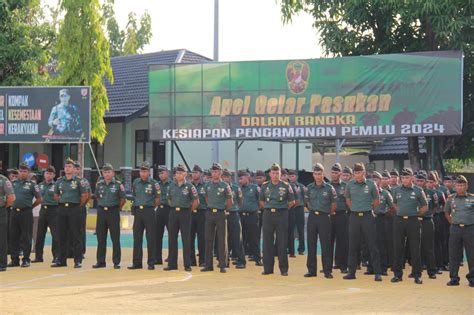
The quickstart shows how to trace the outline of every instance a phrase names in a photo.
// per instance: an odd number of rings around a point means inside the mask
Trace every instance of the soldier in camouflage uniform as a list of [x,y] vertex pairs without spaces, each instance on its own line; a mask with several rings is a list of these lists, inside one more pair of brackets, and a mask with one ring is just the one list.
[[51,128],[52,134],[71,135],[77,135],[83,133],[82,127],[81,118],[78,112],[77,106],[69,103],[70,98],[70,94],[68,89],[61,89],[59,92],[60,104],[53,107],[48,120],[48,124]]

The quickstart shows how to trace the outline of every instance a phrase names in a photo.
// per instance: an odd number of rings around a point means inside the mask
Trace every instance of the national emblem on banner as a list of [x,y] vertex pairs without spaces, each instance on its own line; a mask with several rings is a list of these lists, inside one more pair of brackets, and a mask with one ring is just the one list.
[[288,63],[286,70],[286,75],[288,83],[288,86],[292,93],[296,94],[300,94],[304,92],[308,86],[308,82],[310,74],[310,70],[309,66],[306,62],[302,61],[292,61]]

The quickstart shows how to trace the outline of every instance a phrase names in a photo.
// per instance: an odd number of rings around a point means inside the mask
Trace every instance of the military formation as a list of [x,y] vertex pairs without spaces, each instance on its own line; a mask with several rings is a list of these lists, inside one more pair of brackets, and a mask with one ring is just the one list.
[[[94,268],[105,268],[108,232],[112,241],[112,261],[114,269],[121,269],[120,213],[128,198],[132,200],[133,228],[133,260],[128,269],[143,269],[143,235],[147,243],[146,267],[150,270],[165,263],[164,271],[178,270],[178,236],[181,235],[182,261],[185,272],[191,272],[193,266],[199,266],[202,272],[212,272],[216,264],[221,273],[227,272],[232,264],[237,269],[245,269],[248,260],[263,268],[262,276],[275,273],[275,256],[281,276],[288,276],[291,258],[307,253],[307,278],[316,277],[319,273],[332,280],[334,270],[340,270],[345,280],[356,279],[356,272],[366,266],[365,275],[373,275],[375,281],[382,281],[389,271],[393,272],[392,283],[403,281],[404,270],[416,284],[423,284],[422,275],[424,271],[431,280],[444,271],[450,272],[448,286],[460,285],[459,269],[466,254],[468,269],[467,279],[470,287],[474,287],[474,195],[467,192],[468,182],[464,176],[440,178],[436,171],[413,171],[409,168],[389,171],[366,171],[364,164],[356,163],[352,168],[335,163],[328,172],[320,163],[314,164],[311,183],[306,186],[298,182],[298,171],[282,169],[276,162],[266,172],[243,170],[233,174],[215,162],[207,172],[196,164],[190,173],[185,166],[179,165],[172,170],[162,167],[158,169],[159,181],[152,178],[149,164],[145,162],[141,165],[138,178],[133,181],[131,196],[127,196],[124,185],[116,178],[113,166],[106,163],[93,191],[87,179],[81,177],[81,166],[69,158],[64,165],[64,175],[59,178],[53,166],[45,168],[42,182],[36,183],[27,164],[9,172],[9,178],[0,175],[0,272],[12,267],[28,268],[31,263],[44,262],[44,244],[47,231],[51,233],[52,268],[66,267],[68,258],[73,258],[75,268],[81,268],[85,252],[86,205],[91,198],[95,198],[97,213],[96,235],[98,243]],[[31,260],[33,220],[32,208],[41,207],[35,244],[35,259]],[[165,229],[168,233],[168,257],[163,257],[163,242]],[[318,242],[321,247],[321,267],[317,265]]]

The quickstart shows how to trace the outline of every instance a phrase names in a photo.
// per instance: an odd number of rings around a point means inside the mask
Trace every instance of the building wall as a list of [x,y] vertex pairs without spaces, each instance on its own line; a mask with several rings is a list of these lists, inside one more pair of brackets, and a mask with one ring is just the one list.
[[[367,154],[354,154],[340,153],[340,164],[343,166],[349,166],[352,168],[355,163],[360,162],[365,164],[369,169],[369,166],[374,168],[375,170],[379,171],[387,169],[388,170],[392,170],[393,168],[397,168],[393,160],[376,161],[370,162]],[[336,161],[336,157],[335,153],[326,153],[322,155],[318,153],[313,153],[313,163],[322,163],[326,169],[330,169],[330,168]],[[402,167],[411,165],[410,164],[409,160],[405,161]]]
[[107,135],[104,142],[104,161],[112,164],[117,169],[123,166],[124,157],[123,148],[124,150],[123,137],[123,123],[106,123]]
[[[238,169],[248,168],[253,170],[258,169],[267,169],[275,162],[282,164],[282,167],[289,168],[296,168],[296,143],[283,143],[282,148],[282,161],[280,161],[280,143],[273,141],[265,141],[247,140],[240,146],[238,157]],[[199,164],[204,168],[209,168],[212,163],[212,141],[178,141],[177,143],[190,167],[195,164]],[[235,141],[219,141],[219,162],[225,167],[231,170],[235,170]],[[299,169],[311,169],[312,147],[309,143],[299,143]],[[184,162],[176,149],[174,151],[174,165]],[[171,143],[167,143],[167,165],[170,166],[171,156]]]

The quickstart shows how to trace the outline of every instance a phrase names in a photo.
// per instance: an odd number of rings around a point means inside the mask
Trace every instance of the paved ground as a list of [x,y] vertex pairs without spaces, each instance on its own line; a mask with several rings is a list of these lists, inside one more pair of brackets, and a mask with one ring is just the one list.
[[[411,279],[405,278],[402,283],[394,284],[389,283],[390,277],[385,277],[381,283],[374,282],[372,276],[365,276],[359,271],[357,280],[346,281],[338,271],[334,273],[335,278],[331,280],[320,277],[307,279],[302,276],[306,271],[305,256],[291,257],[289,276],[284,278],[277,273],[270,276],[260,276],[261,268],[249,263],[246,270],[230,269],[225,275],[216,272],[202,273],[195,267],[191,273],[184,272],[181,265],[180,271],[164,272],[161,265],[156,271],[140,270],[129,271],[124,267],[131,262],[131,248],[124,248],[122,270],[113,270],[110,265],[105,269],[95,270],[90,267],[94,264],[95,247],[90,247],[82,270],[72,269],[72,261],[67,268],[53,269],[49,267],[50,255],[47,263],[33,265],[28,269],[12,268],[0,275],[0,313],[94,313],[275,313],[393,313],[474,314],[474,288],[469,288],[465,279],[466,267],[461,270],[463,277],[461,286],[452,288],[445,285],[448,279],[446,272],[433,281],[424,276],[424,285],[415,285]],[[109,248],[108,257],[109,261],[111,253]]]

